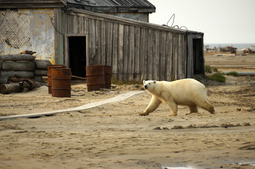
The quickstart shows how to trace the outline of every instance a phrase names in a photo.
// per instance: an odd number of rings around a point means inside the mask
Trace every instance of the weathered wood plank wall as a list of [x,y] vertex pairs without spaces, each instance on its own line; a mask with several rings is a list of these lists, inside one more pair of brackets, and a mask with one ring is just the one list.
[[[189,63],[187,55],[187,37],[185,31],[173,31],[170,29],[151,25],[137,22],[133,22],[130,20],[112,19],[109,17],[101,17],[80,12],[66,11],[62,13],[62,17],[66,26],[63,30],[66,30],[66,35],[80,35],[86,36],[87,66],[99,64],[112,66],[113,76],[121,80],[141,80],[145,79],[166,80],[170,80],[179,79],[187,77],[187,64]],[[66,52],[64,57],[69,57]]]

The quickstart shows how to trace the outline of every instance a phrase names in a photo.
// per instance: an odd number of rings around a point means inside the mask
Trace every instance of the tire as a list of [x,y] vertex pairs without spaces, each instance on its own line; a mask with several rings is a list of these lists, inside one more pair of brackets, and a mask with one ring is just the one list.
[[35,76],[34,79],[36,82],[45,83],[42,77],[43,76]]
[[48,71],[46,70],[40,69],[36,69],[34,73],[36,76],[47,76]]
[[0,77],[0,84],[8,84],[9,82],[9,77],[1,76]]
[[0,60],[7,61],[31,61],[35,60],[35,56],[34,56],[27,54],[23,54],[21,55],[0,55]]
[[2,71],[1,74],[1,76],[10,77],[14,77],[29,78],[33,78],[34,76],[34,72],[26,71]]
[[7,61],[3,62],[2,66],[2,70],[7,71],[34,71],[36,68],[36,64],[32,61],[16,61],[18,62],[10,61]]
[[48,60],[34,60],[34,61],[36,65],[37,69],[43,69],[47,70],[48,68],[48,66],[52,65],[50,61]]

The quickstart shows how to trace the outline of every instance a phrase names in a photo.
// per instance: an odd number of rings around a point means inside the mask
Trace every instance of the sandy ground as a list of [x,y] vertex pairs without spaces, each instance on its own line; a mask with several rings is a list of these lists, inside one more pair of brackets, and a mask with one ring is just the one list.
[[255,71],[255,55],[249,55],[243,56],[239,54],[239,56],[235,56],[234,54],[221,54],[209,53],[209,54],[205,56],[205,64],[216,68],[220,71],[224,71],[229,72],[229,71],[246,72],[246,73],[254,75]]
[[[251,76],[234,77],[226,75],[227,79],[225,84],[207,81],[203,81],[207,88],[209,101],[215,106],[216,114],[212,114],[200,108],[197,114],[186,115],[189,111],[187,107],[179,106],[178,116],[170,117],[168,108],[163,104],[154,112],[144,117],[137,115],[145,109],[150,100],[151,96],[146,92],[134,96],[123,101],[110,103],[91,109],[57,114],[52,116],[46,116],[38,118],[24,118],[5,120],[0,121],[0,168],[30,169],[35,168],[41,169],[50,168],[95,169],[99,168],[112,169],[149,169],[173,167],[189,167],[195,169],[235,168],[246,169],[255,168],[255,78]],[[118,86],[110,91],[86,92],[86,83],[81,82],[72,82],[72,98],[55,98],[47,93],[47,87],[43,87],[27,93],[20,93],[4,95],[0,94],[0,110],[1,116],[42,112],[74,107],[111,98],[117,95],[134,90],[141,90],[141,85]]]

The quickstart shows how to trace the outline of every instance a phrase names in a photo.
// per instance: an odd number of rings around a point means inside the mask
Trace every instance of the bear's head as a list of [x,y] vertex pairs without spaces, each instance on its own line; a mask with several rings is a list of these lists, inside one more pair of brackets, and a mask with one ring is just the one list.
[[147,81],[143,80],[143,85],[145,90],[152,91],[154,89],[156,82],[156,80],[145,80]]

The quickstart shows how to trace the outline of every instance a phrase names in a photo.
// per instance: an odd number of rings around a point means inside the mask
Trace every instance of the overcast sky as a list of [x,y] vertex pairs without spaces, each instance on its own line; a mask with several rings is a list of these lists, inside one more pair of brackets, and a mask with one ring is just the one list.
[[[150,22],[162,25],[163,24],[167,24],[167,22],[174,13],[175,15],[174,25],[183,26],[187,27],[190,30],[198,31],[204,33],[204,43],[255,43],[255,0],[149,0],[156,8],[156,12],[150,15]],[[168,25],[171,25],[173,20],[171,20]]]

